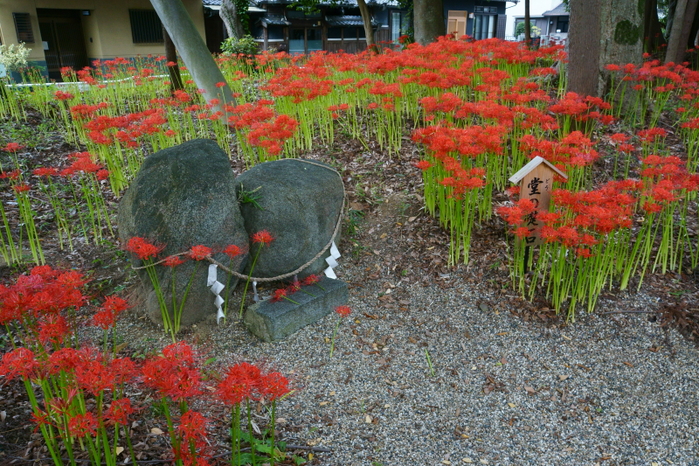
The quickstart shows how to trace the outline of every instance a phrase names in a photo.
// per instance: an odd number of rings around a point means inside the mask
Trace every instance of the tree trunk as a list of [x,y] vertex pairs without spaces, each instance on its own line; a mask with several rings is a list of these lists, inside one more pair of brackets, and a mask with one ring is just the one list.
[[600,52],[601,47],[600,12],[602,0],[570,0],[570,19],[568,41],[568,72],[567,90],[582,95],[597,95]]
[[165,49],[166,63],[174,63],[174,66],[167,66],[170,79],[170,86],[171,92],[183,89],[183,84],[179,68],[176,48],[172,40],[164,26],[163,27],[163,34]]
[[[217,66],[212,56],[189,15],[180,0],[150,0],[153,6],[189,71],[198,88],[203,90],[205,99],[210,102],[213,98],[220,102],[213,107],[217,110],[223,110],[223,103],[235,105],[231,92],[220,70]],[[224,87],[218,87],[217,83],[224,83]]]
[[443,5],[442,0],[414,0],[413,11],[413,21],[415,41],[423,45],[433,42],[438,37],[446,34],[446,29],[444,20]]
[[530,4],[530,0],[524,0],[524,37],[526,46],[529,47],[531,46],[531,31]]
[[666,53],[665,60],[666,63],[682,63],[685,56],[690,33],[699,0],[678,0],[675,10]]
[[640,64],[642,60],[643,46],[642,34],[643,32],[642,11],[637,0],[571,0],[569,44],[568,90],[584,95],[592,95],[602,97],[606,94],[609,74],[605,68],[609,64],[623,65],[629,63]]
[[371,22],[371,15],[365,0],[357,0],[357,2],[363,22],[363,27],[364,27],[367,49],[375,53],[378,53],[378,49],[375,44],[374,33]]
[[220,16],[226,28],[229,37],[239,39],[245,36],[245,32],[241,21],[240,20],[235,2],[235,0],[221,0],[221,8],[219,11]]
[[644,51],[648,53],[653,53],[658,51],[661,46],[666,45],[658,15],[658,9],[657,0],[645,0],[644,17]]
[[698,32],[699,34],[699,6],[696,11],[688,39],[687,48],[688,49],[694,48],[696,43]]

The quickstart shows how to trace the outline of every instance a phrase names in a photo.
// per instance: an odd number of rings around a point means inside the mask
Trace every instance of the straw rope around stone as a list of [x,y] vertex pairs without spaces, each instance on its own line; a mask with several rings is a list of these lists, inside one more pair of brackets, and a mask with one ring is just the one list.
[[[242,274],[227,267],[209,255],[207,255],[204,259],[220,268],[224,271],[240,279],[253,281],[261,283],[279,281],[291,277],[300,273],[321,257],[332,245],[340,229],[344,212],[346,197],[346,193],[342,176],[336,169],[320,163],[308,160],[289,158],[291,159],[280,159],[277,161],[290,160],[297,161],[325,168],[337,174],[340,179],[343,190],[342,204],[333,233],[329,241],[320,252],[307,262],[296,269],[287,273],[273,277],[254,277]],[[157,262],[143,266],[136,267],[132,266],[132,270],[139,270],[158,265],[166,261],[167,257]],[[190,251],[185,251],[167,256],[169,257],[188,255]]]

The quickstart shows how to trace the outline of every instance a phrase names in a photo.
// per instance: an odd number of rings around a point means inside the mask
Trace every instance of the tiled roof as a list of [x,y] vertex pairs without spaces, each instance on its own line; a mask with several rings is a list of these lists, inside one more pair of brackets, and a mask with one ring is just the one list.
[[[363,27],[363,21],[361,16],[343,15],[345,16],[326,16],[326,20],[329,26],[334,27]],[[372,25],[375,26],[379,24],[372,20]]]
[[566,10],[566,4],[562,3],[558,5],[558,6],[551,10],[547,11],[542,14],[542,16],[548,17],[549,16],[569,16],[569,11]]
[[287,26],[291,24],[288,20],[282,16],[276,15],[269,15],[269,14],[261,18],[261,22],[264,27],[271,25],[283,26]]

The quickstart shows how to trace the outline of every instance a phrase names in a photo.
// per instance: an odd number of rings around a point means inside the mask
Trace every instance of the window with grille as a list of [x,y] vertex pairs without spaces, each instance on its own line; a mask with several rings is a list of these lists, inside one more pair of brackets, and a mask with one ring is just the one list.
[[18,42],[33,43],[35,42],[31,22],[31,18],[29,13],[13,13],[13,18],[14,20],[17,37]]
[[162,28],[162,24],[157,14],[154,10],[142,10],[130,9],[129,12],[132,34],[133,43],[164,43]]

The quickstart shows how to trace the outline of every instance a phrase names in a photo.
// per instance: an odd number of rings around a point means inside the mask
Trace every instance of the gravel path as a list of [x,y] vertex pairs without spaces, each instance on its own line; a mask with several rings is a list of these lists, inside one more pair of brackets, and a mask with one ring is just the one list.
[[[263,344],[247,333],[240,324],[231,322],[210,331],[201,328],[210,350],[223,363],[242,360],[261,361],[291,377],[299,391],[279,405],[280,423],[289,443],[307,444],[332,450],[315,454],[322,465],[428,465],[451,464],[529,465],[699,465],[699,380],[698,349],[676,332],[651,321],[652,314],[600,314],[613,309],[610,301],[601,300],[595,314],[579,316],[575,324],[527,322],[505,310],[478,304],[493,298],[485,288],[463,285],[445,288],[375,281],[349,288],[353,314],[339,327],[334,358],[329,358],[329,339],[339,316],[332,314],[281,342]],[[383,308],[378,298],[388,290],[411,297],[397,311]],[[657,309],[658,303],[641,294],[625,297],[626,310]]]

